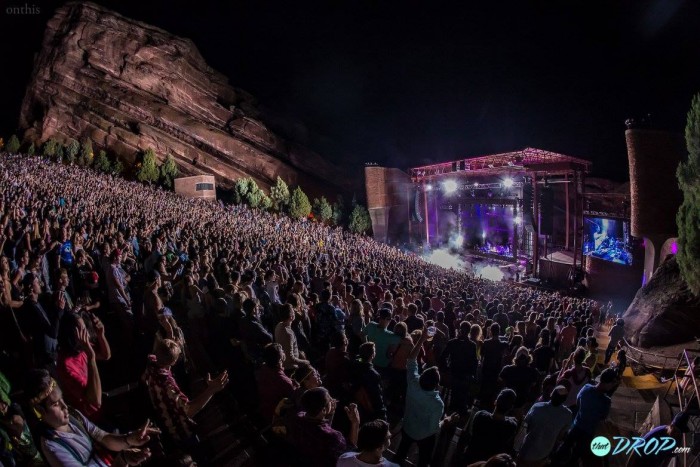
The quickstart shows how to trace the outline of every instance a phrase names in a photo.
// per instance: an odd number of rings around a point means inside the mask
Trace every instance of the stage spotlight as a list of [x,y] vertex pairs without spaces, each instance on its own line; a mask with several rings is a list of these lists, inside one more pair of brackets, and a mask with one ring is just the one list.
[[461,235],[457,235],[456,239],[455,237],[455,241],[457,245],[457,246],[461,246],[463,244],[464,240],[464,239],[463,235],[459,234]]
[[443,188],[445,192],[445,193],[449,194],[455,192],[457,189],[457,182],[453,180],[448,180],[443,183]]
[[431,184],[427,184],[425,187],[426,192],[427,191],[431,191],[433,187],[432,186]]
[[512,187],[514,183],[512,178],[508,177],[503,182],[503,186],[506,188],[510,188]]
[[486,235],[486,233],[484,230],[482,233],[482,239],[485,239]]
[[514,222],[516,225],[520,225],[522,222],[522,218],[518,216],[514,218]]
[[479,185],[479,183],[478,182],[474,182],[474,187],[478,187]]

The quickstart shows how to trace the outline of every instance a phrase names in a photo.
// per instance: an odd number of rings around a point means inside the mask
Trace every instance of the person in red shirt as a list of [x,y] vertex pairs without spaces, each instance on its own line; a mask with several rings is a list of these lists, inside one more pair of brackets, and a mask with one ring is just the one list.
[[58,355],[57,368],[57,376],[63,390],[65,398],[69,405],[79,410],[90,420],[95,420],[102,403],[102,390],[100,376],[96,360],[109,360],[111,353],[109,345],[105,337],[103,325],[95,315],[90,315],[92,327],[95,335],[94,342],[94,347],[85,322],[81,316],[73,312],[69,312],[64,316],[60,325],[58,338],[60,350]]
[[262,352],[263,365],[256,373],[256,378],[258,389],[260,412],[266,423],[272,420],[276,407],[282,399],[290,397],[297,386],[284,372],[283,365],[285,355],[281,345],[276,343],[266,345]]

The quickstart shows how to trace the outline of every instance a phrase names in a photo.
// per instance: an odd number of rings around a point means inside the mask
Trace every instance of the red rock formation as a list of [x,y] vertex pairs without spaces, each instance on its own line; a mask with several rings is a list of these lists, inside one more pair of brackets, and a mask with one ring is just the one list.
[[254,98],[243,90],[230,86],[225,77],[207,65],[192,41],[174,36],[163,30],[128,18],[91,3],[69,3],[59,9],[48,23],[41,52],[36,59],[32,78],[22,105],[20,127],[26,130],[25,137],[42,142],[52,136],[60,140],[90,138],[98,145],[132,162],[139,151],[152,147],[161,158],[171,152],[183,174],[215,174],[218,184],[225,187],[240,176],[251,176],[265,189],[280,176],[289,184],[299,184],[308,192],[332,195],[347,188],[351,180],[317,154],[275,135],[263,122]]

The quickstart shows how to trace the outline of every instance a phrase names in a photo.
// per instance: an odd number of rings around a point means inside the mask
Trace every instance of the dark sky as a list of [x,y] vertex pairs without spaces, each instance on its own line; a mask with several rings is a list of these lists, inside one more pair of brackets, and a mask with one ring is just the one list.
[[[305,124],[311,134],[307,144],[330,159],[359,164],[370,161],[401,167],[524,148],[530,146],[593,160],[595,175],[622,180],[627,179],[627,159],[624,139],[625,119],[650,113],[655,127],[682,132],[692,95],[700,91],[700,0],[654,0],[467,2],[360,0],[288,1],[192,1],[184,3],[158,0],[122,1],[98,0],[125,15],[157,25],[173,33],[193,39],[209,64],[228,76],[232,84],[253,93],[264,106]],[[0,56],[2,75],[0,128],[5,135],[14,129],[34,53],[38,50],[46,21],[60,2],[1,0]],[[41,14],[7,15],[6,6],[38,6]]]

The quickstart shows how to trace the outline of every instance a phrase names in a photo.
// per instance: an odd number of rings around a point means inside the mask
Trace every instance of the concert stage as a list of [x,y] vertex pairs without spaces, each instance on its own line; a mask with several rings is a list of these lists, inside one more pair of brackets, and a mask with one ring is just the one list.
[[375,239],[389,243],[405,243],[428,246],[432,249],[447,248],[460,254],[478,254],[484,257],[517,262],[525,260],[529,272],[537,274],[539,259],[550,245],[558,245],[581,254],[583,215],[583,183],[591,165],[588,161],[539,149],[528,148],[519,151],[476,157],[409,169],[408,174],[396,169],[369,166],[365,168],[368,203]]

